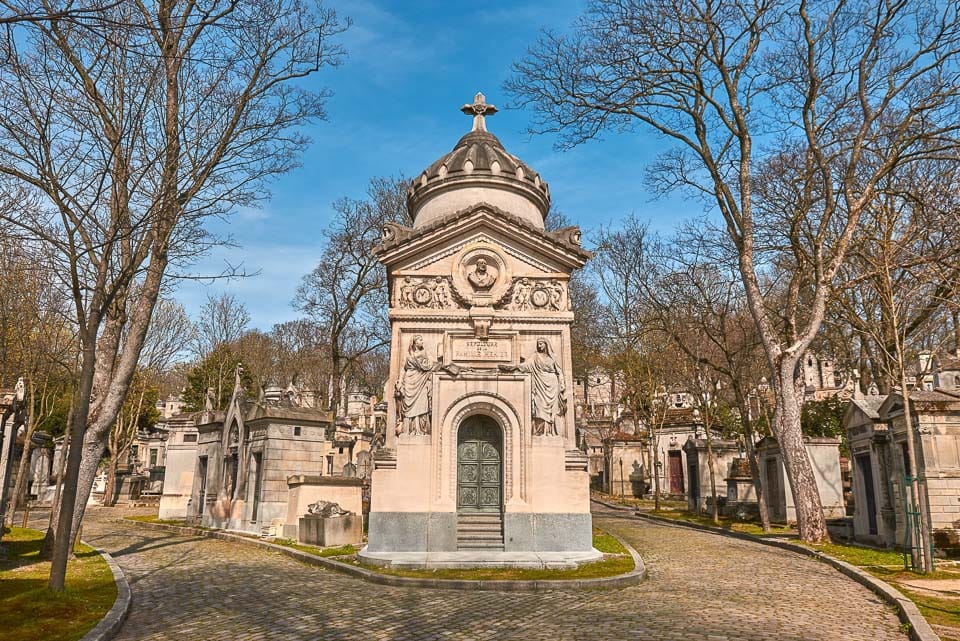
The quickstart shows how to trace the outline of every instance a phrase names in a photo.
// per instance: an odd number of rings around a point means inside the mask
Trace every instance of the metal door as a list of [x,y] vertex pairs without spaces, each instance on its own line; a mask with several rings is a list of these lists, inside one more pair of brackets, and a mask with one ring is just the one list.
[[678,451],[668,451],[669,473],[669,491],[671,494],[680,495],[684,494],[684,475],[682,457],[682,453]]
[[207,457],[199,457],[198,472],[200,479],[199,495],[197,511],[198,515],[203,515],[205,506],[207,481]]
[[469,417],[458,432],[457,464],[458,492],[458,510],[470,512],[501,512],[502,496],[502,457],[501,430],[493,419],[483,416]]
[[856,461],[862,475],[868,521],[868,533],[875,536],[878,532],[877,521],[876,500],[874,482],[872,470],[872,462],[869,454],[856,455]]

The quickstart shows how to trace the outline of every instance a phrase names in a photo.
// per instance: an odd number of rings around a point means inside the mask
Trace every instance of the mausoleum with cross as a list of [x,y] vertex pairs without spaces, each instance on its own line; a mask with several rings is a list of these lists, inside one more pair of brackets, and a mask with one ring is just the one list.
[[569,279],[590,257],[575,226],[547,232],[544,225],[550,202],[549,187],[534,170],[508,151],[486,127],[486,118],[497,112],[479,92],[461,111],[473,117],[473,129],[412,182],[407,196],[411,227],[388,223],[376,253],[388,270],[392,330],[387,441],[374,460],[368,545],[360,555],[369,562],[432,566],[493,563],[572,564],[600,557],[593,548],[586,455],[576,448],[572,406]]

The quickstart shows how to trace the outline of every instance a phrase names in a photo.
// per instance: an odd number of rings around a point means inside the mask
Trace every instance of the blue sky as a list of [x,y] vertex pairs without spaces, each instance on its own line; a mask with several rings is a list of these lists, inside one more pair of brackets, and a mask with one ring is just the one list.
[[[583,11],[582,1],[516,2],[504,7],[493,3],[363,1],[335,2],[336,11],[353,19],[353,27],[340,38],[349,55],[338,69],[324,69],[311,80],[334,91],[327,105],[328,120],[309,127],[307,132],[314,142],[304,156],[301,167],[273,184],[273,197],[259,209],[242,210],[213,229],[231,234],[240,246],[215,250],[196,267],[200,273],[219,273],[227,262],[260,271],[258,276],[209,284],[193,281],[181,283],[175,296],[194,318],[208,295],[232,291],[250,310],[253,326],[263,329],[298,316],[290,304],[301,276],[313,268],[320,253],[321,235],[332,215],[331,202],[342,196],[362,198],[370,176],[403,174],[414,176],[451,148],[472,122],[458,110],[480,90],[500,109],[508,103],[502,89],[513,61],[521,57],[542,28],[564,30]],[[652,229],[669,230],[679,220],[699,212],[700,205],[677,199],[653,200],[643,187],[643,168],[654,158],[661,142],[648,131],[606,137],[563,153],[553,150],[554,138],[525,134],[531,114],[520,110],[502,110],[486,124],[508,149],[538,171],[550,184],[554,205],[588,232],[634,211],[650,220]]]

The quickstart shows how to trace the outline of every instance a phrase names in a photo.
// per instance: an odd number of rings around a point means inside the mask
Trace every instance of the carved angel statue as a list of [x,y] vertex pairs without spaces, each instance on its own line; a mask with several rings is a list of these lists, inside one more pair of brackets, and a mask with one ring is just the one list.
[[564,377],[563,373],[555,359],[549,342],[543,337],[537,339],[536,352],[533,357],[517,366],[500,364],[499,368],[503,371],[512,372],[517,371],[531,374],[532,389],[531,402],[532,406],[533,434],[538,435],[558,435],[557,420],[566,414],[567,406]]

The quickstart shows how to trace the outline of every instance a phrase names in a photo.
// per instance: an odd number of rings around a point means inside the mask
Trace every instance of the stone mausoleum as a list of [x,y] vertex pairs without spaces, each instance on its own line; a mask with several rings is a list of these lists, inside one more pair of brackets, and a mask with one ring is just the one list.
[[571,273],[584,265],[591,255],[581,247],[579,229],[572,227],[547,232],[544,224],[550,202],[548,186],[535,171],[507,151],[484,123],[497,110],[479,94],[461,110],[473,117],[473,127],[449,152],[420,174],[409,188],[408,207],[413,227],[388,224],[376,255],[388,268],[392,333],[387,440],[374,459],[368,545],[360,555],[370,562],[428,566],[484,564],[568,565],[600,557],[593,548],[586,455],[576,448],[572,395],[570,326],[573,320],[567,288]]

